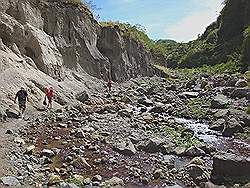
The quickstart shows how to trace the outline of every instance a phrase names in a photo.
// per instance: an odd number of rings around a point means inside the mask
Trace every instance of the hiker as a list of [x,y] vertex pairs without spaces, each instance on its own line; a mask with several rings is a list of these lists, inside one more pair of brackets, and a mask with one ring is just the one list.
[[24,87],[21,87],[21,88],[16,94],[14,102],[16,103],[16,99],[18,99],[19,111],[19,118],[21,115],[21,118],[23,118],[24,112],[26,108],[26,103],[28,99],[28,94],[26,90],[25,91]]
[[46,88],[45,95],[45,102],[46,100],[46,96],[48,100],[47,108],[52,108],[52,100],[54,96],[54,90],[52,86],[50,86]]
[[110,93],[111,91],[112,83],[113,82],[109,79],[107,83],[107,86],[109,90]]

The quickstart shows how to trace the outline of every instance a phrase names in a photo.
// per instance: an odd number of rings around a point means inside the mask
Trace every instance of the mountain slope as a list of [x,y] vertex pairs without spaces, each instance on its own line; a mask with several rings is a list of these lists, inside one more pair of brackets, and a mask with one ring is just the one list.
[[[247,71],[247,66],[249,66],[249,35],[247,33],[250,23],[250,2],[246,0],[228,0],[224,2],[225,6],[222,11],[216,22],[212,23],[200,37],[196,40],[188,43],[168,44],[168,47],[170,44],[170,49],[164,51],[171,56],[169,56],[164,64],[171,67],[186,67],[190,68],[197,67],[204,65],[212,65],[222,63],[232,62],[243,68],[241,69]],[[164,49],[164,45],[160,47]]]

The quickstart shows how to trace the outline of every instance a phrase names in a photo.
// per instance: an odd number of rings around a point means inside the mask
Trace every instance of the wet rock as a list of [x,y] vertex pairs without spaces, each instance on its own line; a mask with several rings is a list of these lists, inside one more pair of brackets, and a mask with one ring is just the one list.
[[194,79],[189,80],[186,84],[186,88],[192,88],[192,86],[194,86],[196,84]]
[[209,128],[212,130],[218,131],[222,131],[224,128],[224,126],[226,122],[224,119],[220,119],[210,125]]
[[47,149],[43,149],[41,153],[42,156],[51,157],[52,157],[56,154],[51,150]]
[[1,179],[0,179],[2,183],[6,186],[20,186],[20,184],[17,178],[13,176],[4,176],[6,177],[1,177]]
[[195,146],[191,146],[193,147],[188,148],[185,152],[186,155],[192,157],[204,156],[206,153],[201,149]]
[[241,79],[236,82],[235,87],[241,88],[249,86],[248,85],[248,84],[247,80],[243,79]]
[[61,180],[59,175],[52,174],[49,176],[48,183],[49,186],[54,185],[60,182],[60,180]]
[[183,138],[187,136],[193,136],[194,135],[194,131],[193,130],[189,128],[185,128],[181,133],[181,137]]
[[117,177],[113,177],[110,179],[105,181],[104,184],[104,188],[105,186],[110,187],[117,187],[121,186],[121,187],[125,185],[123,180]]
[[89,100],[89,96],[87,92],[86,91],[82,91],[84,92],[79,93],[76,97],[77,100],[83,103]]
[[143,98],[138,99],[138,103],[144,105],[148,107],[153,106],[153,102],[146,97],[141,97]]
[[243,127],[240,124],[235,118],[233,118],[229,120],[226,124],[223,130],[222,135],[226,137],[230,137],[234,135],[236,133],[243,133],[244,131]]
[[240,122],[242,126],[246,127],[250,127],[250,115],[245,112],[245,111],[234,109],[230,109],[229,114],[236,118],[237,118],[242,122]]
[[218,95],[214,97],[213,98],[211,102],[211,108],[219,109],[224,108],[226,108],[229,103],[229,101],[227,97],[221,94]]
[[220,153],[222,154],[218,154],[213,157],[213,161],[212,178],[214,182],[220,182],[225,180],[229,178],[235,182],[240,182],[240,179],[244,178],[246,180],[250,181],[250,175],[249,171],[250,167],[250,158],[241,157],[241,156],[229,153]]
[[115,150],[121,154],[123,155],[130,156],[135,155],[136,151],[136,150],[133,143],[129,140],[124,141],[126,140],[123,141],[115,145],[114,150]]
[[69,155],[70,156],[66,156],[64,159],[64,161],[69,163],[73,161],[73,157]]

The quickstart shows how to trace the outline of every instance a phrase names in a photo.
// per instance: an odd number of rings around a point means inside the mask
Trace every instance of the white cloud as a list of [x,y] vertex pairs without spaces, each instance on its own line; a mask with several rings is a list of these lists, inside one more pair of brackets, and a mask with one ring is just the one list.
[[208,25],[215,21],[219,14],[223,6],[222,5],[222,0],[193,0],[193,3],[198,3],[204,6],[204,10],[192,13],[175,24],[170,26],[167,26],[165,30],[166,35],[170,38],[177,39],[175,40],[182,41],[187,41],[192,40],[197,38],[198,34],[199,34],[203,33]]

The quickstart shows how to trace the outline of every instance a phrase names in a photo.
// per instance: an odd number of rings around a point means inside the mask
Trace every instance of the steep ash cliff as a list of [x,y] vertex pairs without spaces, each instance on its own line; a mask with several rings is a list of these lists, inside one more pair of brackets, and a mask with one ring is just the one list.
[[56,90],[61,93],[61,99],[56,100],[63,104],[74,99],[74,96],[81,91],[90,89],[86,86],[86,82],[90,82],[90,87],[98,84],[96,78],[100,78],[107,80],[109,76],[115,81],[122,81],[139,76],[151,76],[155,74],[154,70],[151,65],[153,61],[152,56],[143,46],[143,45],[129,37],[125,37],[118,29],[104,27],[100,26],[91,13],[85,6],[77,6],[57,0],[0,0],[0,84],[2,88],[0,92],[1,99],[1,103],[7,104],[6,99],[8,101],[17,89],[22,85],[33,90],[34,101],[38,102],[42,97],[44,88],[49,84],[55,85]]

